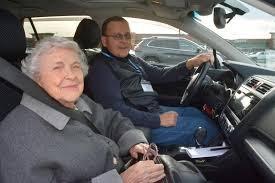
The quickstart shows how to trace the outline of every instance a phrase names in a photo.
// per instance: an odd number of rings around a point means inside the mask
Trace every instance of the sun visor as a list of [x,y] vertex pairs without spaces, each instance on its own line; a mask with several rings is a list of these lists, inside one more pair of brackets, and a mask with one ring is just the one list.
[[207,15],[211,14],[214,6],[219,3],[225,1],[223,0],[209,0],[205,1],[199,0],[184,0],[180,1],[176,0],[156,0],[152,1],[152,4],[163,6],[171,8],[175,8],[183,10],[188,13],[189,12],[193,11],[197,11],[200,15]]

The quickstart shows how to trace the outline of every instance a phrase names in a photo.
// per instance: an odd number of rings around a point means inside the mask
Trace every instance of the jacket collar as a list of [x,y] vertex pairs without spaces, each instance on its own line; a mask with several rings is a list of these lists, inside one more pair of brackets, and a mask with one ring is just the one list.
[[115,59],[123,62],[127,62],[128,60],[129,58],[130,60],[131,56],[129,53],[126,57],[118,57],[113,55],[106,47],[102,47],[102,52],[103,52],[111,56],[111,57]]
[[[46,121],[57,129],[59,130],[63,130],[70,119],[70,117],[64,114],[45,104],[39,101],[25,93],[24,93],[22,97],[21,104],[29,109],[34,112]],[[85,101],[81,98],[80,97],[76,104],[76,107],[81,111],[86,111],[92,113],[91,110]]]

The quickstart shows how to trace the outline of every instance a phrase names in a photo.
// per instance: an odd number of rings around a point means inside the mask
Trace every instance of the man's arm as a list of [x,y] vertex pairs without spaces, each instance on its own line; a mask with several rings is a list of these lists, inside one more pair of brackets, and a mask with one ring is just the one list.
[[156,128],[160,126],[160,118],[158,114],[151,113],[138,110],[126,104],[121,94],[120,87],[120,82],[112,72],[110,69],[103,61],[95,60],[94,64],[90,67],[89,72],[85,82],[85,89],[88,96],[92,96],[95,101],[103,105],[104,108],[113,108],[113,109],[121,112],[123,116],[130,118],[133,123],[137,126],[142,126],[152,128]]
[[203,53],[196,56],[178,64],[172,67],[161,68],[156,66],[151,65],[139,58],[135,57],[137,62],[141,65],[148,76],[148,80],[149,80],[153,83],[161,83],[177,81],[184,79],[189,76],[194,72],[194,67],[199,67],[202,63],[210,61],[212,64],[214,60],[213,54],[211,53]]
[[155,66],[150,64],[143,60],[139,58],[135,58],[137,59],[136,62],[141,65],[145,72],[148,77],[148,81],[149,79],[151,82],[156,84],[169,82],[173,82],[181,80],[186,79],[193,73],[193,69],[188,69],[186,66],[186,61],[180,63],[172,67],[163,67],[165,68]]

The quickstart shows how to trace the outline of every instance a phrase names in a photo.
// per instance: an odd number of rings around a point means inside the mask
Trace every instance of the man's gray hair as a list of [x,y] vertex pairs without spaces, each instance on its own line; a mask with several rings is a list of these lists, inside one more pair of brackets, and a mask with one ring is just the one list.
[[58,48],[71,49],[76,52],[78,56],[84,76],[86,76],[88,72],[88,68],[86,55],[83,52],[79,47],[77,43],[66,38],[54,36],[52,37],[48,37],[43,39],[37,43],[35,47],[32,51],[31,54],[21,61],[22,63],[21,69],[23,73],[24,73],[34,80],[36,80],[38,75],[39,75],[39,71],[40,57],[44,54],[48,52],[51,52],[52,48]]

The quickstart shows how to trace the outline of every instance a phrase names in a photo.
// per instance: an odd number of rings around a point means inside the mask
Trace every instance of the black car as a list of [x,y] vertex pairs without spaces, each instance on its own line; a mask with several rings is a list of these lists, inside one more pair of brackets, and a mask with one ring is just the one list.
[[178,63],[183,60],[185,60],[205,51],[205,48],[194,42],[185,38],[171,37],[157,37],[153,36],[155,37],[144,38],[135,48],[135,52],[136,56],[138,56],[149,62],[159,63],[161,64],[170,65],[174,65]]

